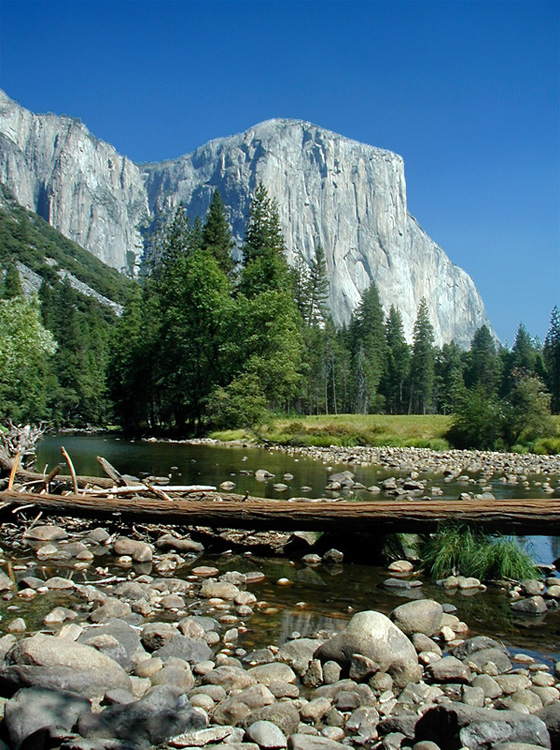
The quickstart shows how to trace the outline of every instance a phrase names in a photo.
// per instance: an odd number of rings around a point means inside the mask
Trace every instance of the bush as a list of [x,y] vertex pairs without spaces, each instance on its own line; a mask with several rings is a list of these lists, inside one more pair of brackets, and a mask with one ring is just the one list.
[[452,425],[447,436],[453,445],[458,448],[475,448],[492,450],[499,447],[502,439],[504,422],[504,405],[494,397],[489,395],[481,384],[466,391],[460,399]]
[[482,580],[507,578],[517,580],[537,578],[535,563],[531,556],[516,539],[500,535],[494,536],[489,535],[463,524],[445,524],[426,541],[421,551],[421,559],[430,576],[437,579],[452,575],[472,576]]
[[234,380],[225,388],[219,387],[214,390],[209,400],[208,409],[211,421],[216,427],[225,429],[244,428],[255,429],[267,423],[270,418],[266,401],[258,377],[251,373],[244,373]]

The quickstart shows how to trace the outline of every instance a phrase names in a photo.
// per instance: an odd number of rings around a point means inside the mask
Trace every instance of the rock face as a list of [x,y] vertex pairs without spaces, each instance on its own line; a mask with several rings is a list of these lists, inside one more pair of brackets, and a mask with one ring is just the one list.
[[146,196],[138,169],[134,163],[117,153],[111,145],[96,139],[78,119],[50,114],[36,115],[21,107],[0,91],[0,181],[8,187],[21,205],[36,212],[64,235],[87,249],[102,261],[120,270],[130,269],[142,254],[142,242],[138,227],[148,215]]
[[159,211],[171,211],[182,201],[190,216],[205,215],[215,188],[220,189],[237,243],[243,239],[252,193],[260,180],[277,202],[289,260],[300,253],[309,261],[319,243],[325,250],[331,288],[330,305],[336,323],[347,322],[362,293],[375,280],[386,312],[394,302],[400,308],[406,335],[410,340],[420,298],[427,299],[437,344],[452,340],[467,347],[476,328],[489,323],[481,299],[470,277],[450,261],[442,249],[429,238],[408,211],[403,159],[394,153],[356,142],[303,121],[278,119],[259,124],[244,133],[212,141],[192,153],[171,161],[137,166],[92,135],[74,118],[31,114],[0,92],[0,181],[8,186],[22,205],[32,208],[63,233],[115,268],[132,268],[142,251],[138,225],[145,223]]

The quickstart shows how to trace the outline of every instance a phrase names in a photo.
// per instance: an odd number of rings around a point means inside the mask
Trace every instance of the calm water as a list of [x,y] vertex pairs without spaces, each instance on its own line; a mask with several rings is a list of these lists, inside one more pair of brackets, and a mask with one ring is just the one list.
[[[239,644],[248,649],[282,642],[295,631],[304,636],[318,629],[342,627],[354,611],[374,609],[388,613],[396,606],[410,598],[424,596],[457,606],[457,615],[469,625],[472,634],[486,634],[501,639],[513,649],[533,654],[549,662],[560,660],[560,611],[552,611],[540,618],[513,616],[506,595],[493,589],[474,595],[444,590],[427,582],[422,588],[404,592],[386,590],[382,585],[388,574],[384,568],[354,564],[334,567],[320,566],[314,568],[282,558],[258,558],[253,556],[226,553],[219,555],[206,555],[187,562],[174,573],[181,577],[189,575],[191,566],[207,563],[216,565],[222,573],[228,570],[263,571],[266,579],[250,586],[258,599],[270,603],[267,610],[257,610],[247,623],[248,629]],[[291,457],[281,452],[252,448],[137,442],[102,436],[66,436],[48,437],[40,447],[37,465],[41,470],[47,462],[51,467],[59,462],[61,444],[69,453],[79,474],[102,475],[96,456],[101,454],[122,472],[142,476],[146,473],[158,476],[170,476],[172,483],[200,483],[217,485],[226,480],[236,482],[236,491],[267,497],[302,496],[301,486],[311,486],[308,496],[323,496],[327,477],[334,470],[347,469],[346,465],[327,467],[319,461]],[[560,554],[559,538],[534,537],[528,540],[541,562],[550,562]],[[389,473],[373,467],[355,467],[356,480],[367,486],[380,482]],[[441,487],[447,497],[455,497],[466,487],[444,483],[442,475],[422,476]],[[61,573],[37,562],[32,553],[23,549],[18,553],[44,577]],[[242,471],[253,472],[258,469],[266,469],[276,475],[266,483],[257,482],[253,476]],[[494,489],[496,496],[519,495],[520,487],[513,489],[496,483]],[[126,575],[130,569],[119,570],[114,558],[98,558],[98,564],[107,565],[117,574]],[[40,617],[55,603],[46,598],[42,603],[45,612],[30,612],[28,617]],[[284,481],[290,488],[284,493],[274,492],[272,484],[279,481]],[[92,576],[92,572],[72,572],[74,580]],[[288,577],[293,585],[279,586],[277,580]],[[294,476],[290,481],[282,479],[287,472]],[[137,567],[137,573],[151,571]],[[2,613],[5,622],[9,613]]]
[[[136,441],[106,436],[65,435],[48,437],[39,445],[37,467],[41,471],[46,464],[51,467],[63,462],[60,449],[63,444],[72,460],[78,474],[105,476],[95,456],[103,456],[121,472],[142,477],[146,475],[169,477],[172,484],[205,484],[217,486],[226,481],[235,482],[235,492],[271,498],[335,496],[341,494],[324,491],[330,473],[349,469],[347,464],[334,464],[327,466],[320,461],[302,457],[293,457],[281,451],[269,449],[184,444],[177,443]],[[538,561],[547,564],[560,557],[560,537],[527,537],[527,544]],[[353,467],[356,481],[368,487],[377,484],[389,476],[404,476],[408,473],[374,466]],[[459,494],[476,486],[444,481],[441,474],[422,474],[422,479],[428,479],[427,495],[433,485],[443,490],[442,498],[455,499]],[[517,485],[513,486],[491,481],[492,491],[497,498],[542,496],[540,489],[533,485],[529,476],[531,484],[528,488]],[[265,468],[275,476],[265,482],[255,480],[254,471]],[[379,496],[364,491],[355,493],[356,498],[375,500]],[[281,492],[274,490],[273,485],[279,482],[288,485],[288,490]],[[284,478],[285,473],[293,475],[293,479]],[[534,481],[543,481],[540,475]],[[309,492],[301,488],[311,487]]]

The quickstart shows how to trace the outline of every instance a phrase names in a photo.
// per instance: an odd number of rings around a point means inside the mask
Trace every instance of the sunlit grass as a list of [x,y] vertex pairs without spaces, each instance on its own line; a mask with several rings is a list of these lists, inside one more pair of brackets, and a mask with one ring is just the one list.
[[466,525],[450,523],[444,525],[426,541],[421,550],[421,557],[425,568],[431,577],[438,579],[453,575],[460,575],[479,578],[479,580],[500,579],[524,580],[538,577],[535,562],[530,554],[515,538],[498,535],[493,536],[477,531]]

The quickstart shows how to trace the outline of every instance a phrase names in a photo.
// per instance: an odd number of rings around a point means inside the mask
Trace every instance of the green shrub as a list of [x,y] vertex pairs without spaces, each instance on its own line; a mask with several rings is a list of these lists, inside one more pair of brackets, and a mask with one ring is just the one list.
[[560,454],[560,437],[551,437],[538,440],[533,444],[532,449],[535,453],[542,455],[551,455]]
[[489,535],[463,524],[450,523],[444,525],[426,541],[421,551],[421,557],[425,568],[431,577],[438,579],[451,575],[461,575],[486,580],[494,578],[505,578],[520,580],[538,577],[535,564],[531,556],[515,538]]

